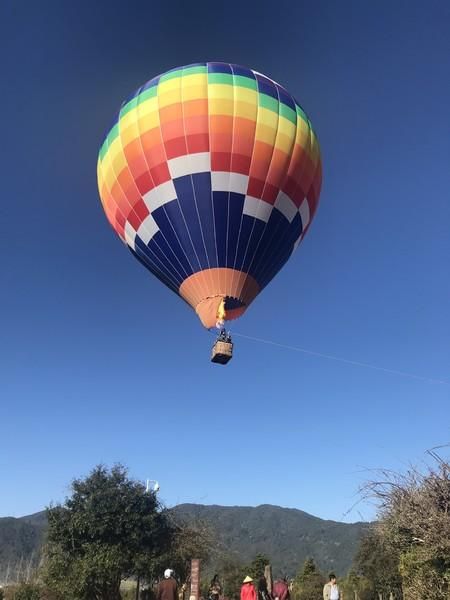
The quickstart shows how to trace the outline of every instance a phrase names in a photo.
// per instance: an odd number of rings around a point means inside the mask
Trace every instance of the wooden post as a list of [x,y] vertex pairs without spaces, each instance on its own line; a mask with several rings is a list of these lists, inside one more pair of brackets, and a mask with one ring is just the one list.
[[140,578],[138,575],[136,585],[136,589],[135,600],[139,600],[140,592]]
[[190,600],[199,600],[200,596],[200,559],[191,559],[191,583],[190,596]]
[[270,564],[265,566],[264,571],[264,575],[266,579],[268,591],[270,595],[272,592],[272,586],[273,582],[272,577],[272,571],[271,566]]

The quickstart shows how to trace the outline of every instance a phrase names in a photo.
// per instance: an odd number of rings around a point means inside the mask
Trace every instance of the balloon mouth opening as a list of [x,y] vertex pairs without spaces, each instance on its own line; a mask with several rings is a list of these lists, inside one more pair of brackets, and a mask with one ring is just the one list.
[[202,323],[208,329],[217,326],[217,321],[227,321],[235,319],[243,315],[245,311],[257,295],[260,290],[258,283],[248,273],[228,268],[213,268],[194,273],[183,281],[179,289],[179,294],[194,308]]
[[239,308],[246,307],[246,304],[241,300],[235,297],[229,296],[225,296],[224,301],[225,311],[231,311]]
[[226,321],[233,320],[243,315],[248,305],[247,303],[235,297],[218,295],[213,297],[207,298],[199,303],[196,307],[196,311],[203,325],[208,329],[213,328],[223,329]]
[[226,321],[232,320],[238,318],[245,310],[247,306],[245,302],[238,298],[231,296],[223,296],[220,301],[219,306],[217,310],[217,320],[215,325],[217,329],[224,329]]

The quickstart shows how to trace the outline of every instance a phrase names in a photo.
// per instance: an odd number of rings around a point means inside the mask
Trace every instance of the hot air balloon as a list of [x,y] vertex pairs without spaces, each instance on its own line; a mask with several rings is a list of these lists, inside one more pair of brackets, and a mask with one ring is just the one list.
[[242,316],[250,304],[287,261],[305,235],[317,208],[321,184],[321,163],[318,141],[307,116],[294,97],[275,81],[253,70],[229,63],[207,62],[176,68],[154,78],[140,88],[123,104],[99,152],[98,165],[98,185],[103,208],[112,227],[138,260],[163,283],[187,302],[196,312],[205,328],[223,327],[224,322]]

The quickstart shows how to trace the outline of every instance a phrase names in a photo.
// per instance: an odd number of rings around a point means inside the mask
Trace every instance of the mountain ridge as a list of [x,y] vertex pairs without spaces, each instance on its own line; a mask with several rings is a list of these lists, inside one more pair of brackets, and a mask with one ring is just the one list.
[[[206,504],[191,503],[187,502],[173,506],[170,510],[176,509],[179,507],[200,507],[224,509],[254,509],[269,508],[280,509],[284,511],[293,511],[304,515],[313,519],[318,519],[324,522],[331,523],[335,523],[347,525],[352,525],[360,523],[369,523],[366,521],[357,521],[349,523],[342,521],[337,521],[333,519],[326,519],[312,514],[295,507],[286,507],[279,505],[267,503],[256,505],[236,505]],[[17,517],[21,519],[26,517]],[[40,512],[35,514],[41,514]]]
[[187,520],[198,519],[210,523],[217,536],[218,545],[228,550],[230,554],[243,563],[249,563],[257,553],[263,553],[270,557],[275,573],[294,575],[308,557],[314,558],[321,569],[325,571],[334,570],[340,574],[346,573],[351,565],[361,537],[370,524],[362,522],[348,524],[337,521],[321,519],[297,508],[286,508],[265,504],[254,507],[225,507],[218,505],[181,504],[172,509],[177,516]]
[[[306,558],[312,557],[323,571],[333,570],[342,575],[349,570],[360,539],[369,524],[364,522],[348,523],[322,519],[299,509],[266,504],[255,506],[231,506],[184,503],[168,509],[179,519],[188,522],[199,520],[210,525],[218,549],[229,557],[244,564],[251,562],[256,554],[262,553],[270,557],[275,573],[295,575]],[[9,578],[14,577],[24,569],[24,565],[37,566],[47,526],[46,510],[21,517],[0,517],[0,583],[5,580],[5,572],[9,571]]]

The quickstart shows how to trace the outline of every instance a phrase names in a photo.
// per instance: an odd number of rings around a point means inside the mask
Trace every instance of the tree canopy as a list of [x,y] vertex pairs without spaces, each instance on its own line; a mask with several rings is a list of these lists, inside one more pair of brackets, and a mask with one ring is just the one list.
[[[399,553],[389,544],[382,534],[380,528],[375,524],[366,534],[362,540],[355,558],[355,570],[353,583],[359,584],[360,588],[369,588],[374,596],[376,595],[388,598],[391,593],[397,598],[402,598],[402,583],[399,571]],[[360,579],[356,580],[356,575],[359,575]]]
[[402,474],[383,470],[377,473],[377,478],[365,485],[365,494],[375,498],[379,505],[379,519],[371,534],[363,541],[355,565],[380,594],[393,593],[396,598],[401,598],[402,592],[407,600],[448,600],[450,591],[450,463],[434,450],[427,453],[432,459],[432,463],[424,469],[412,467]]
[[297,600],[315,600],[322,597],[323,588],[325,581],[324,577],[317,568],[315,562],[312,558],[307,558],[302,567],[298,573],[294,581],[295,596]]
[[119,464],[109,470],[103,466],[97,466],[86,479],[75,479],[72,484],[72,495],[63,504],[48,508],[48,538],[46,550],[46,580],[68,600],[72,598],[91,600],[115,600],[120,598],[119,588],[122,579],[134,576],[153,577],[162,557],[167,556],[177,534],[176,528],[168,517],[167,512],[159,503],[154,493],[148,493],[142,484],[129,478],[127,470]]

